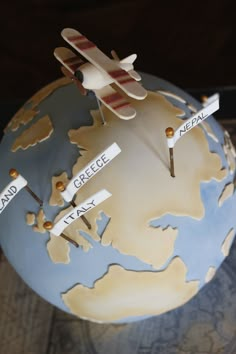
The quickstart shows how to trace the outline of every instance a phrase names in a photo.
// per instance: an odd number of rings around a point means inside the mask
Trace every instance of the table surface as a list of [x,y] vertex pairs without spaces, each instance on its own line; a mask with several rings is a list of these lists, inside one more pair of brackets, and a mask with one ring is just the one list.
[[[76,353],[83,354],[100,354],[104,353],[115,354],[206,354],[236,354],[236,242],[234,242],[230,254],[218,271],[214,279],[199,292],[192,300],[182,307],[160,316],[151,318],[147,320],[125,325],[111,325],[95,324],[88,321],[80,320],[57,309],[42,299],[26,286],[10,265],[0,250],[0,354],[72,354]],[[220,115],[220,121],[229,132],[234,143],[236,146],[236,119],[232,119],[234,112],[227,106],[228,111],[223,111],[225,119]],[[19,106],[20,102],[0,104],[1,117],[0,128],[4,127],[6,122]],[[223,99],[233,102],[231,98],[226,93]],[[197,97],[200,92],[192,92]]]

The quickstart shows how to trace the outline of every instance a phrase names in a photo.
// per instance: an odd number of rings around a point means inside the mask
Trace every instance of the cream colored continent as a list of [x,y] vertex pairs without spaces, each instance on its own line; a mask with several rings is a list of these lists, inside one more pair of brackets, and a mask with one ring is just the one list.
[[50,119],[48,115],[47,115],[40,119],[33,125],[27,129],[23,131],[23,133],[19,136],[16,139],[12,146],[11,151],[15,152],[16,151],[21,148],[21,149],[25,150],[28,148],[44,141],[50,137],[53,131],[53,127]]
[[[209,151],[208,142],[202,129],[198,127],[194,128],[178,141],[174,149],[176,178],[171,178],[169,170],[169,153],[166,140],[165,130],[169,125],[175,129],[182,124],[182,120],[176,117],[182,112],[158,94],[150,92],[144,101],[131,101],[137,111],[137,116],[133,119],[125,122],[103,107],[106,122],[106,126],[102,126],[99,112],[93,112],[94,126],[82,127],[77,130],[69,130],[70,142],[86,149],[73,168],[73,176],[97,155],[114,142],[118,144],[122,151],[114,160],[79,190],[80,200],[84,200],[101,189],[106,188],[113,196],[88,213],[89,217],[96,218],[100,211],[104,211],[111,219],[109,224],[102,238],[102,245],[111,244],[121,252],[129,255],[133,255],[158,268],[171,256],[176,236],[170,228],[165,234],[156,229],[149,226],[150,221],[167,214],[179,216],[187,216],[200,219],[204,216],[204,206],[201,199],[200,182],[208,182],[212,179],[222,180],[228,171],[221,169],[221,160],[218,155]],[[92,231],[92,236],[96,238],[96,233]]]
[[[70,244],[66,240],[59,236],[55,236],[50,232],[50,239],[47,244],[47,248],[49,255],[51,259],[54,263],[70,263]],[[65,229],[63,233],[78,243],[80,247],[82,247],[83,251],[88,252],[92,245],[86,238],[79,234],[79,230],[83,230],[89,232],[89,231],[84,225],[83,221],[79,218],[71,224]],[[70,206],[59,213],[53,222],[55,223],[59,220],[68,212],[74,208]],[[89,219],[89,221],[92,225],[92,228],[96,228],[95,225],[96,220]],[[97,235],[97,241],[99,238]],[[86,216],[87,218],[87,213]]]
[[32,213],[28,212],[26,215],[26,221],[27,225],[31,225],[30,226],[35,224],[35,220],[36,218],[34,213]]
[[45,215],[43,209],[40,209],[38,215],[37,213],[36,219],[37,223],[33,226],[33,229],[35,232],[44,233],[46,232],[45,227],[44,229],[43,225],[45,221]]
[[13,131],[16,131],[20,126],[21,125],[25,125],[29,123],[37,114],[38,112],[34,109],[24,109],[23,107],[19,109],[8,124],[5,130],[10,129]]
[[49,255],[51,259],[54,263],[61,263],[68,264],[70,261],[70,247],[67,241],[61,237],[50,234],[50,239],[47,244],[47,250]]
[[223,243],[222,244],[221,250],[223,254],[225,257],[228,256],[232,242],[235,235],[235,231],[233,227],[228,233]]
[[44,87],[40,90],[27,101],[27,103],[31,103],[33,108],[40,104],[40,103],[57,89],[65,85],[67,85],[72,82],[71,81],[69,78],[63,77],[51,83]]
[[30,213],[30,212],[26,214],[26,223],[31,226],[32,226],[33,230],[33,231],[41,233],[45,233],[46,231],[43,226],[43,225],[45,221],[45,215],[43,209],[40,209],[37,215],[33,214],[35,213]]
[[158,272],[151,272],[147,271],[141,272],[126,270],[116,264],[109,267],[107,274],[97,281],[92,289],[78,284],[62,296],[65,303],[74,314],[82,318],[88,319],[99,322],[110,322],[123,319],[132,316],[158,315],[182,305],[194,296],[198,290],[199,281],[194,281],[186,282],[186,278],[187,268],[180,258],[176,256],[165,270]]
[[232,143],[228,132],[225,130],[224,134],[224,138],[225,142],[223,147],[226,159],[229,166],[229,170],[232,175],[235,172],[236,164],[235,160],[236,156],[235,148],[234,147]]
[[226,185],[225,186],[218,200],[218,203],[220,207],[221,207],[224,202],[233,195],[234,191],[234,183],[230,183]]
[[79,234],[78,235],[78,231],[77,229],[77,234],[76,239],[77,243],[81,246],[84,252],[88,252],[92,247],[92,245],[86,238]]
[[54,206],[59,205],[57,206],[62,206],[64,205],[64,201],[61,195],[60,191],[58,191],[56,187],[56,183],[59,181],[63,182],[65,186],[67,185],[68,181],[68,176],[66,172],[63,172],[61,175],[52,177],[52,192],[49,201],[49,205]]
[[178,232],[177,230],[170,227],[163,229],[160,227],[157,228],[149,227],[145,230],[140,223],[139,227],[143,233],[142,236],[135,240],[135,235],[127,237],[125,244],[120,242],[118,238],[114,238],[111,242],[112,237],[109,231],[110,225],[112,225],[112,218],[103,236],[102,240],[102,244],[105,246],[111,243],[113,247],[119,249],[119,251],[125,254],[132,254],[134,255],[144,262],[152,265],[156,268],[160,267],[173,255],[174,247]]
[[211,266],[208,270],[205,277],[205,283],[207,283],[211,281],[215,275],[216,271],[216,268]]
[[16,131],[20,126],[21,125],[25,125],[29,123],[37,114],[38,113],[38,109],[37,107],[40,103],[57,89],[61,87],[70,83],[71,83],[71,80],[67,78],[63,77],[63,78],[57,80],[44,87],[34,95],[27,101],[27,104],[31,104],[31,107],[26,109],[23,107],[19,109],[8,124],[4,131],[7,131],[7,129],[11,129],[12,131]]

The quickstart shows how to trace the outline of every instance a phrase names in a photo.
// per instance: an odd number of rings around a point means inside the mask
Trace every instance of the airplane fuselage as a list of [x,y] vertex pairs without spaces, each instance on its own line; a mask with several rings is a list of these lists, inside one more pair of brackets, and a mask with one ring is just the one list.
[[[79,70],[82,74],[83,78],[82,85],[83,85],[85,89],[92,90],[100,89],[110,84],[115,81],[104,71],[104,72],[100,70],[92,64],[90,63],[85,63],[85,64],[80,65]],[[132,63],[129,63],[115,60],[116,64],[122,69],[128,72],[129,71],[133,69],[133,67]]]
[[112,84],[113,80],[107,73],[103,72],[96,68],[93,64],[89,63],[85,63],[80,66],[79,69],[83,76],[83,79],[82,84],[85,89],[92,90],[100,89],[107,85]]

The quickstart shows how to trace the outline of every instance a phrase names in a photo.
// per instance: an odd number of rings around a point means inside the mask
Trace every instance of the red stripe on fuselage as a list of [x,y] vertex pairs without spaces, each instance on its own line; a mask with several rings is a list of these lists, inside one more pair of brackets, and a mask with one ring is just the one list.
[[118,82],[122,85],[126,85],[124,84],[130,83],[136,81],[132,78],[130,77],[126,79],[119,79]]

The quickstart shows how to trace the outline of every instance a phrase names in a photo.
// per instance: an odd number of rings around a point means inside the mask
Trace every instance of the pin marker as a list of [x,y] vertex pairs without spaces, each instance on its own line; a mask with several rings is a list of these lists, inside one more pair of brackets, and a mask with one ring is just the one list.
[[[170,164],[170,173],[172,177],[175,177],[174,168],[174,158],[173,147],[169,147]],[[168,127],[165,131],[167,139],[170,139],[174,137],[174,129],[172,127]]]
[[206,103],[208,99],[208,96],[204,95],[202,95],[201,98],[202,103]]
[[102,109],[101,110],[101,105],[99,100],[97,96],[95,95],[97,102],[101,118],[102,122],[103,125],[107,124],[106,123],[104,115]]
[[[63,182],[62,181],[58,181],[56,184],[56,189],[61,192],[65,191],[65,186]],[[91,229],[91,225],[87,219],[83,214],[81,217],[81,218],[84,223],[88,228],[89,229]],[[71,206],[75,208],[77,206],[73,200],[70,201]]]
[[[63,233],[61,233],[60,236],[72,244],[76,247],[78,248],[79,246],[79,244],[75,241],[70,238]],[[48,221],[44,222],[43,226],[45,230],[50,231],[53,227],[53,223],[51,221]]]
[[[30,189],[28,185],[25,185],[24,187],[27,191],[39,204],[41,206],[43,205],[43,201]],[[16,169],[12,168],[11,170],[10,168],[9,174],[12,178],[16,179],[19,175],[18,171]]]

